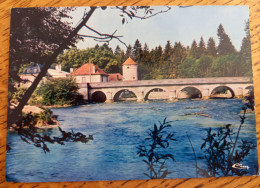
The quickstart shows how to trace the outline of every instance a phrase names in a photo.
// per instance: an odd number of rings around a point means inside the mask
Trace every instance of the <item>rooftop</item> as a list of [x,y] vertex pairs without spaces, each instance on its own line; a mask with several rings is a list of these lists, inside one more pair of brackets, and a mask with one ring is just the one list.
[[129,57],[123,64],[124,65],[138,65],[133,59]]
[[108,79],[109,83],[111,81],[122,81],[123,80],[123,76],[119,73],[109,73],[108,75],[109,75]]
[[99,68],[95,65],[91,63],[88,63],[84,64],[80,67],[71,73],[71,75],[109,75],[103,71],[103,70]]

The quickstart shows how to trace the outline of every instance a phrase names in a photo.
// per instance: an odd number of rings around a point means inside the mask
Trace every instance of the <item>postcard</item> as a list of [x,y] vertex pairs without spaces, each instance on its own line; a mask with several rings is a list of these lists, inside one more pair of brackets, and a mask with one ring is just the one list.
[[254,95],[248,6],[116,6],[114,7],[63,7],[15,8],[11,9],[8,115],[7,149],[6,160],[6,180],[12,182],[47,182],[156,179],[193,178],[232,176],[245,176],[258,175],[256,124],[254,109]]

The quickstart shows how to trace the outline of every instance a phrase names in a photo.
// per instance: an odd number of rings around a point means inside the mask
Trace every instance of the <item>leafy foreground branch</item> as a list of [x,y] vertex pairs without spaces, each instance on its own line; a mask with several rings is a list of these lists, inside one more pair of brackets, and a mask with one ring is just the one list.
[[[254,111],[254,98],[253,91],[250,91],[249,97],[245,98],[249,101],[242,108],[242,115],[240,115],[240,124],[237,133],[233,133],[233,129],[230,128],[231,124],[227,124],[223,129],[223,127],[219,128],[214,132],[210,127],[207,131],[207,137],[203,139],[204,143],[201,146],[201,148],[204,153],[207,166],[205,169],[201,168],[196,165],[197,173],[198,174],[204,177],[218,176],[222,175],[223,176],[227,176],[236,175],[241,176],[247,174],[248,167],[242,165],[239,163],[243,162],[244,158],[249,155],[250,151],[251,150],[256,148],[256,145],[249,141],[243,139],[239,140],[239,135],[242,128],[245,122],[246,117],[245,115],[248,109]],[[232,139],[234,134],[235,136],[235,140]],[[237,145],[239,141],[240,145]]]
[[[43,109],[45,110],[40,113],[23,113],[23,117],[22,120],[10,127],[10,131],[11,130],[17,131],[17,133],[21,138],[22,141],[29,144],[33,144],[35,147],[42,148],[45,153],[50,151],[50,150],[47,145],[47,143],[51,143],[52,144],[56,143],[64,146],[65,142],[77,142],[86,143],[91,140],[93,140],[93,136],[91,135],[87,136],[79,132],[75,133],[73,131],[67,132],[63,130],[59,127],[58,128],[60,132],[60,136],[58,137],[51,137],[47,135],[45,135],[39,134],[39,130],[42,130],[37,126],[43,127],[54,124],[58,121],[56,120],[55,120],[51,110],[49,109]],[[8,144],[7,146],[7,150],[10,150],[11,148]]]
[[146,158],[142,161],[149,167],[147,169],[148,173],[143,173],[151,179],[160,179],[164,178],[169,174],[171,174],[166,167],[165,164],[168,159],[173,159],[171,160],[175,161],[173,154],[167,152],[167,148],[169,147],[171,142],[176,141],[177,141],[174,137],[174,133],[168,133],[167,135],[168,130],[167,129],[172,126],[170,125],[171,121],[166,121],[166,117],[163,122],[161,122],[159,120],[160,126],[157,126],[155,123],[153,129],[149,129],[148,133],[148,137],[145,138],[145,145],[139,145],[137,154],[140,156],[138,157]]
[[91,135],[87,136],[79,132],[75,133],[73,131],[69,132],[63,131],[59,126],[58,128],[61,134],[61,136],[57,137],[53,137],[53,138],[47,135],[43,135],[43,136],[37,133],[37,128],[33,127],[31,127],[28,129],[18,128],[17,131],[23,141],[29,144],[33,144],[34,146],[42,148],[45,153],[48,152],[50,152],[50,150],[47,145],[47,143],[51,143],[52,144],[57,143],[61,145],[64,145],[65,142],[77,142],[86,143],[91,140],[93,140],[93,136]]

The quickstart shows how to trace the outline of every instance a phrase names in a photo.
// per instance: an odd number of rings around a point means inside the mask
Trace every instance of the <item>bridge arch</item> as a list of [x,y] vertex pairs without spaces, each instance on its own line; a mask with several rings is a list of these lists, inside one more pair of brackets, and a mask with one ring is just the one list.
[[91,96],[91,101],[96,102],[100,102],[101,103],[106,101],[107,99],[106,94],[104,92],[100,91],[95,91]]
[[[145,92],[144,96],[144,100],[155,99],[155,100],[158,99],[169,99],[168,89],[167,91],[165,88],[159,87],[154,87],[156,88],[149,89],[146,91]],[[150,96],[152,98],[149,98],[149,97],[150,93],[152,96]]]
[[113,101],[115,102],[127,100],[137,100],[137,95],[135,91],[128,89],[121,89],[117,91],[116,91],[113,97]]
[[218,86],[212,89],[210,93],[210,98],[234,98],[235,96],[234,88],[233,90],[232,88],[228,86],[224,86],[220,85],[221,86]]
[[179,91],[178,93],[177,91],[177,98],[202,98],[202,91],[198,88],[195,86],[186,86],[182,87]]

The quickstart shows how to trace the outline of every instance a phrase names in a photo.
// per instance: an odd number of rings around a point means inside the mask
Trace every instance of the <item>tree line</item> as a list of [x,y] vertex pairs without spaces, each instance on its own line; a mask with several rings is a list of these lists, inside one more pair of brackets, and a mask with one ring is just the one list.
[[160,45],[150,50],[147,44],[142,45],[138,39],[135,41],[134,45],[128,45],[126,51],[117,46],[114,51],[106,42],[102,45],[97,45],[92,48],[81,49],[73,48],[65,51],[57,57],[56,63],[60,63],[65,71],[69,71],[72,68],[77,68],[86,63],[90,62],[95,64],[106,72],[109,73],[122,73],[122,65],[127,58],[130,57],[139,64],[138,70],[139,78],[143,80],[154,79],[167,79],[182,78],[205,77],[224,77],[247,76],[251,76],[252,74],[250,38],[249,27],[249,23],[248,20],[245,24],[245,31],[246,35],[241,42],[241,48],[238,52],[235,48],[229,36],[225,31],[224,27],[220,24],[217,30],[219,42],[218,46],[212,36],[205,43],[203,36],[198,43],[195,39],[191,45],[186,47],[180,42],[176,42],[173,44],[168,40],[164,48]]

